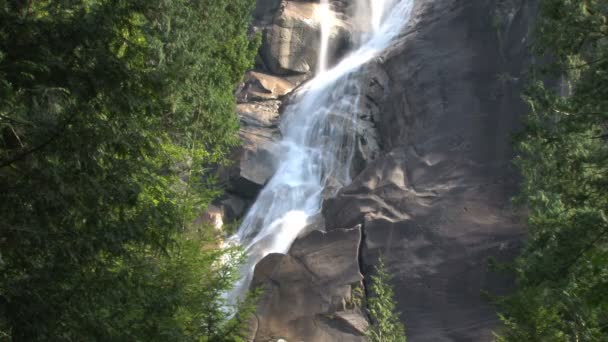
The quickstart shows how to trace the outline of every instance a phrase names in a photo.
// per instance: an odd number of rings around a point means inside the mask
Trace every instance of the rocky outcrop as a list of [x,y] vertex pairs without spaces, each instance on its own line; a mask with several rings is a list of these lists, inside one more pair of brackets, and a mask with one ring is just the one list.
[[[320,24],[316,15],[320,3],[313,1],[281,1],[277,6],[276,1],[260,1],[256,13],[276,9],[274,16],[258,14],[256,17],[260,19],[255,26],[257,31],[262,34],[262,47],[260,51],[261,61],[267,70],[277,75],[293,75],[302,74],[310,76],[316,70],[318,55],[318,48],[320,40]],[[337,55],[348,46],[350,38],[349,31],[346,24],[337,19],[331,33],[330,40],[331,48],[330,55]]]
[[[263,39],[255,69],[247,73],[236,94],[238,102],[237,113],[241,122],[241,128],[239,133],[242,143],[231,155],[232,164],[220,168],[217,173],[228,194],[218,202],[224,201],[230,197],[237,197],[243,202],[248,203],[255,198],[263,186],[275,172],[277,156],[279,149],[277,142],[280,137],[278,126],[279,119],[285,101],[298,85],[312,76],[317,63],[320,28],[315,15],[319,5],[318,1],[274,0],[259,0],[254,10],[252,31],[261,35]],[[329,54],[335,59],[344,46],[349,44],[350,34],[345,24],[338,18],[342,15],[335,13],[337,19],[330,40],[332,48]],[[226,210],[218,210],[211,208],[214,212],[205,213],[202,217],[217,216],[219,211],[221,216],[213,220],[226,223],[238,218],[242,214],[223,217]],[[369,158],[370,148],[362,147],[359,159]],[[343,7],[337,3],[332,7],[337,10]],[[223,208],[221,204],[215,203],[216,207]]]
[[[413,19],[390,49],[383,56],[364,67],[357,80],[362,96],[355,111],[360,120],[355,127],[358,146],[352,168],[353,182],[323,203],[323,219],[311,228],[328,232],[314,231],[297,240],[288,255],[269,255],[257,265],[253,285],[266,289],[259,306],[254,339],[260,341],[362,341],[367,322],[352,294],[365,274],[367,280],[380,255],[386,260],[409,342],[492,341],[492,331],[499,325],[494,309],[481,295],[482,290],[498,294],[510,290],[511,280],[488,269],[488,257],[503,261],[511,260],[518,251],[525,231],[521,210],[512,206],[511,197],[517,193],[518,177],[512,166],[511,136],[520,127],[520,115],[526,111],[520,97],[525,79],[529,33],[535,13],[535,1],[515,0],[417,0]],[[317,4],[312,1],[259,0],[255,13],[255,29],[263,35],[264,41],[256,71],[248,74],[239,95],[244,147],[235,155],[236,165],[229,173],[229,192],[252,199],[274,171],[279,108],[292,91],[315,69],[318,29],[309,17]],[[334,33],[334,47],[342,46],[343,36],[351,33]],[[360,226],[354,230],[333,229]],[[339,1],[346,9],[350,1]]]
[[263,36],[263,46],[260,50],[256,69],[248,72],[237,92],[237,113],[241,122],[241,128],[239,135],[243,144],[233,152],[231,159],[235,161],[233,165],[219,170],[220,177],[229,192],[248,199],[254,199],[261,188],[274,173],[277,149],[276,141],[281,137],[278,127],[281,106],[283,98],[292,92],[297,85],[307,77],[305,71],[301,77],[294,78],[285,77],[286,73],[269,63],[269,59],[281,60],[280,52],[292,56],[303,54],[296,46],[290,45],[290,40],[281,38],[281,32],[275,30],[279,22],[300,22],[308,24],[307,34],[319,33],[311,17],[316,4],[305,2],[294,4],[280,0],[259,0],[253,13],[254,20],[252,30]]
[[363,224],[365,237],[362,257],[364,274],[369,274],[378,257],[383,256],[394,279],[393,283],[400,311],[411,341],[492,341],[492,331],[498,323],[494,308],[482,298],[481,292],[504,293],[511,281],[488,269],[488,257],[504,261],[511,260],[519,248],[525,230],[521,211],[512,205],[511,199],[517,192],[518,178],[511,164],[511,137],[520,125],[519,116],[526,111],[520,98],[528,56],[526,43],[534,12],[533,1],[470,1],[442,0],[438,1],[418,1],[415,20],[384,58],[383,67],[389,76],[389,93],[377,124],[384,155],[369,166],[334,198],[327,200],[323,206],[327,227]]
[[236,194],[246,199],[253,199],[268,180],[274,173],[278,151],[277,140],[281,137],[277,125],[278,125],[280,101],[275,100],[245,103],[237,105],[237,110],[241,123],[241,128],[239,132],[239,136],[243,144],[233,152],[232,159],[234,163],[225,168],[220,169],[219,174],[229,192]]
[[[320,33],[320,25],[315,16],[319,6],[318,1],[286,0],[259,0],[253,13],[252,32],[262,35],[262,43],[254,70],[247,73],[236,94],[238,102],[237,111],[241,124],[239,135],[242,143],[231,155],[232,164],[218,168],[217,175],[227,194],[218,200],[199,219],[196,223],[210,223],[219,229],[223,224],[233,222],[242,217],[247,207],[274,173],[276,168],[279,149],[277,142],[280,137],[278,124],[282,109],[286,107],[290,96],[299,85],[313,75],[317,64]],[[350,30],[342,19],[347,11],[341,1],[333,1],[332,6],[336,19],[330,39],[329,59],[334,61],[350,42],[351,36]],[[365,162],[377,154],[376,139],[368,133],[370,124],[365,117],[360,126],[360,137],[369,136],[361,144],[355,157],[357,166],[360,170]],[[233,203],[239,203],[237,212],[225,203]],[[244,203],[244,207],[241,211],[240,203]]]
[[264,291],[257,314],[257,328],[253,341],[275,341],[280,338],[290,341],[365,341],[363,335],[367,322],[353,299],[353,288],[361,286],[362,275],[360,274],[358,261],[361,232],[358,227],[353,229],[337,229],[329,232],[314,231],[295,242],[288,255],[272,254],[263,259],[256,267],[252,287],[262,287]]
[[381,153],[381,139],[378,133],[377,124],[381,119],[381,106],[387,99],[389,95],[389,77],[384,69],[379,64],[377,60],[364,66],[360,72],[355,76],[354,83],[358,85],[356,90],[358,97],[353,99],[356,106],[354,109],[357,114],[357,120],[355,128],[356,144],[355,153],[351,165],[351,175],[357,175],[364,170],[366,166],[378,157]]
[[261,72],[249,71],[246,76],[242,87],[238,94],[238,100],[241,102],[249,102],[273,100],[278,100],[290,93],[295,88],[295,84],[284,78]]

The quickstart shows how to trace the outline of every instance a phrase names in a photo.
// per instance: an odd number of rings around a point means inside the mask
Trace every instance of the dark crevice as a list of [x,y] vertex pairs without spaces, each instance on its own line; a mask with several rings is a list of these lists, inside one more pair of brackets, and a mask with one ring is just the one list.
[[380,103],[375,99],[371,96],[369,95],[365,95],[365,98],[371,103],[377,107],[380,107]]
[[370,318],[367,312],[367,299],[370,294],[366,283],[367,277],[366,273],[364,270],[364,258],[363,254],[365,246],[366,236],[365,230],[365,226],[364,222],[359,224],[361,237],[358,248],[358,263],[359,271],[363,278],[361,281],[361,285],[363,290],[363,294],[361,311],[365,318],[370,322]]

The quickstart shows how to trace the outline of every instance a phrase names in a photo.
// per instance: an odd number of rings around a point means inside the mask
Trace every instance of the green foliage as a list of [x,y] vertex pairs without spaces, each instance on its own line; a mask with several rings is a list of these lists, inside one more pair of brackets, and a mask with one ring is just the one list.
[[368,299],[367,306],[368,313],[372,321],[372,324],[366,333],[371,342],[405,342],[406,340],[404,327],[400,320],[400,313],[396,312],[396,306],[394,297],[394,293],[390,284],[391,276],[387,273],[383,259],[381,258],[376,268],[376,272],[371,278],[371,284],[369,288],[371,295]]
[[222,231],[224,235],[224,237],[228,238],[236,233],[242,222],[242,219],[238,219],[228,223],[223,224]]
[[[515,294],[499,301],[502,307],[501,316],[506,326],[498,337],[499,341],[602,341],[608,338],[608,167],[608,3],[602,1],[542,0],[534,50],[542,59],[551,61],[535,68],[533,81],[526,95],[530,108],[525,129],[516,146],[519,152],[516,162],[523,175],[522,193],[520,199],[529,209],[530,240],[515,265],[519,287]],[[541,80],[562,78],[561,90],[555,90]]]
[[218,193],[207,170],[223,160],[229,148],[237,143],[234,89],[247,68],[251,66],[259,42],[248,37],[247,28],[253,0],[0,0],[0,218],[0,335],[16,341],[59,340],[63,341],[102,340],[130,341],[205,340],[237,339],[225,329],[235,331],[235,323],[222,314],[220,293],[231,286],[235,265],[220,262],[222,252],[214,251],[214,242],[184,236],[195,216]]
[[361,308],[365,295],[365,293],[362,284],[351,285],[351,293],[350,298],[347,302],[347,308],[354,309],[356,309]]

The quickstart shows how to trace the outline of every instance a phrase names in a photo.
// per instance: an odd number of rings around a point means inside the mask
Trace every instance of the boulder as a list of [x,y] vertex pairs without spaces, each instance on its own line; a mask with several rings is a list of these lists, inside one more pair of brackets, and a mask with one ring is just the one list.
[[348,305],[352,300],[352,286],[359,286],[362,279],[359,269],[358,257],[361,232],[359,227],[352,229],[338,229],[328,233],[314,231],[295,242],[288,255],[272,254],[264,258],[256,267],[252,287],[262,287],[264,291],[256,314],[258,323],[254,341],[265,341],[283,338],[289,341],[313,341],[317,342],[344,341],[366,341],[361,330],[365,330],[366,318],[354,307]]
[[359,312],[347,311],[338,312],[333,315],[337,321],[341,321],[359,334],[364,336],[369,327],[369,323],[365,317]]
[[280,101],[275,100],[260,102],[242,103],[237,105],[237,110],[241,123],[239,134],[243,144],[233,151],[231,158],[234,162],[226,167],[222,167],[218,170],[218,174],[227,191],[248,199],[254,199],[262,187],[275,172],[278,151],[277,140],[281,137],[278,128],[278,124]]
[[195,227],[202,225],[214,227],[217,232],[225,232],[225,225],[233,223],[244,215],[246,209],[249,205],[249,200],[240,197],[229,193],[226,193],[212,203],[206,209],[194,222]]
[[238,102],[244,102],[274,100],[279,99],[288,94],[295,88],[295,85],[287,79],[261,72],[255,71],[249,71],[246,75],[241,91],[238,94]]
[[254,101],[241,103],[237,104],[237,114],[239,117],[241,123],[241,127],[249,127],[266,128],[273,131],[275,134],[279,121],[281,101],[272,100],[270,101],[262,101],[258,102]]
[[212,205],[207,208],[206,216],[214,217],[215,222],[219,222],[219,228],[221,228],[228,224],[231,224],[243,217],[250,204],[251,200],[230,193],[226,193],[214,201]]
[[229,193],[222,196],[221,200],[218,200],[216,205],[220,208],[223,216],[222,221],[225,223],[230,223],[241,218],[245,213],[245,211],[249,205],[249,201],[246,200],[238,196]]
[[[271,22],[265,21],[256,30],[262,32],[263,40],[260,55],[265,68],[273,74],[282,75],[304,74],[311,75],[316,71],[320,41],[320,25],[315,14],[319,9],[318,2],[302,1],[288,1],[284,0]],[[336,18],[330,37],[331,50],[329,55],[334,57],[345,50],[349,43],[350,38],[348,28],[340,19]]]

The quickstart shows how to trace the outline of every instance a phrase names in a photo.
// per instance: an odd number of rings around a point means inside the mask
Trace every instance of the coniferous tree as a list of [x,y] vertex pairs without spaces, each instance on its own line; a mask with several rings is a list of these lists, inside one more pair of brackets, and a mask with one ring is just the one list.
[[[517,274],[518,287],[515,294],[501,300],[501,317],[506,327],[499,332],[498,341],[603,341],[608,340],[608,206],[608,2],[600,0],[541,0],[534,50],[544,63],[534,67],[532,83],[526,95],[530,108],[524,131],[517,143],[518,156],[516,162],[523,175],[522,193],[520,199],[529,209],[529,241],[514,267]],[[556,87],[546,81],[560,79],[560,86]]]
[[371,282],[369,290],[371,295],[367,300],[367,310],[372,322],[371,326],[366,333],[371,342],[405,342],[406,340],[404,327],[400,320],[400,313],[396,311],[396,307],[393,290],[390,284],[391,278],[386,269],[384,261],[381,257],[376,268],[376,273],[371,276]]
[[207,170],[223,160],[229,148],[237,143],[234,88],[253,61],[258,42],[247,35],[253,0],[0,0],[0,338],[16,341],[162,341],[237,340],[240,315],[231,320],[222,307],[221,292],[230,287],[236,276],[236,265],[224,262],[226,253],[238,252],[216,250],[217,242],[203,227],[195,229],[189,225],[196,213],[218,193]]

